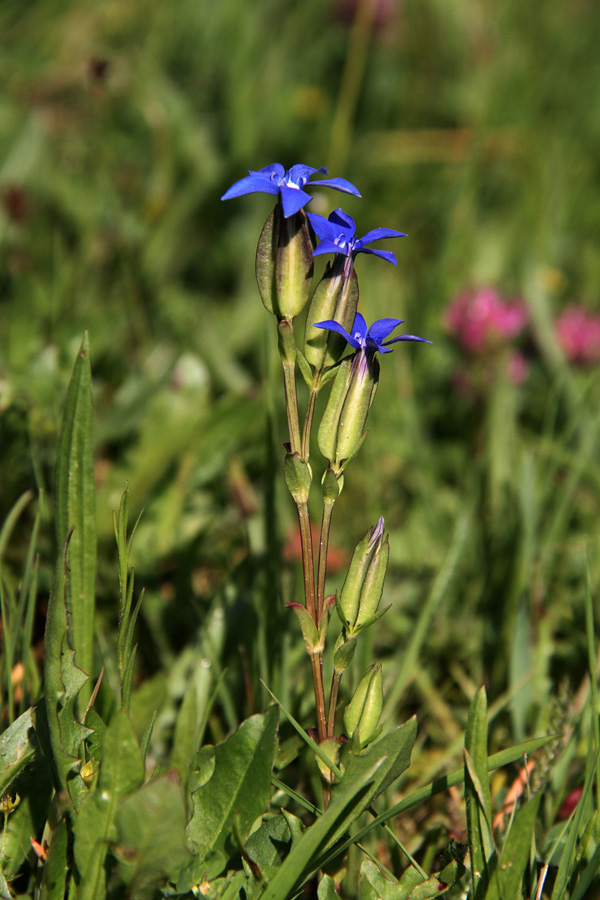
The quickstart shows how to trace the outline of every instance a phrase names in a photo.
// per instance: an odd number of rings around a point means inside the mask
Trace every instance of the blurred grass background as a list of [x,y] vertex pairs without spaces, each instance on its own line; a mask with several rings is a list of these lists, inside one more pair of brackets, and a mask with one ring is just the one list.
[[[69,374],[84,329],[90,332],[94,384],[99,536],[100,648],[114,640],[117,592],[112,516],[127,481],[133,510],[145,509],[134,547],[137,583],[147,586],[141,623],[137,703],[159,705],[169,690],[180,698],[196,653],[210,659],[220,674],[220,716],[212,716],[208,737],[216,740],[238,718],[263,705],[257,675],[265,676],[310,723],[309,673],[295,628],[280,609],[301,582],[291,532],[294,514],[278,478],[285,423],[271,323],[254,284],[254,251],[272,201],[262,194],[222,204],[218,198],[233,181],[268,163],[324,165],[359,186],[363,200],[313,190],[312,211],[326,214],[340,203],[356,219],[358,234],[382,225],[409,233],[395,246],[397,269],[365,255],[356,261],[366,319],[400,315],[409,331],[433,339],[433,346],[400,346],[385,360],[366,445],[350,468],[334,520],[332,590],[341,583],[344,561],[366,529],[384,513],[392,550],[386,593],[393,607],[374,637],[384,662],[388,721],[419,712],[423,749],[416,766],[431,773],[459,748],[468,702],[478,683],[487,683],[494,716],[493,748],[576,720],[586,682],[583,594],[587,543],[594,590],[599,580],[598,369],[570,367],[556,340],[553,321],[570,302],[600,311],[600,104],[600,11],[594,0],[490,3],[486,0],[290,1],[138,1],[4,0],[0,8],[0,519],[4,519],[23,491],[41,489],[44,520],[39,539],[41,612],[55,556],[50,522],[56,437]],[[527,303],[531,323],[522,344],[530,374],[519,387],[504,377],[500,358],[474,363],[445,332],[444,311],[459,289],[488,284]],[[19,580],[34,505],[26,510],[5,553],[6,579]],[[455,373],[466,372],[477,387],[471,397],[456,392]],[[367,640],[359,663],[366,667],[372,649]]]

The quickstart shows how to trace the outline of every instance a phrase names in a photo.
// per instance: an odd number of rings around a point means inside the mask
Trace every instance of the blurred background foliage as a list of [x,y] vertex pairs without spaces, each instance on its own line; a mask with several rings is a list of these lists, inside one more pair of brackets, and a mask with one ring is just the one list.
[[[268,163],[323,165],[360,187],[364,200],[314,190],[311,211],[326,214],[339,202],[356,219],[359,235],[378,225],[408,232],[395,246],[397,269],[365,255],[356,261],[366,319],[400,315],[409,331],[433,339],[433,346],[400,345],[384,360],[367,443],[350,469],[335,515],[330,590],[339,586],[352,549],[365,530],[384,513],[392,550],[386,601],[394,605],[374,637],[384,664],[388,722],[419,712],[423,748],[415,767],[430,774],[459,748],[468,702],[478,683],[487,682],[493,715],[492,748],[574,721],[581,706],[586,667],[583,602],[586,542],[595,589],[599,577],[598,365],[573,365],[557,340],[556,317],[572,303],[600,312],[600,104],[600,10],[593,0],[491,3],[486,0],[345,0],[180,2],[95,0],[4,0],[0,8],[0,516],[3,520],[25,490],[42,490],[39,587],[41,614],[55,557],[51,516],[56,437],[70,369],[85,329],[90,335],[94,385],[101,619],[99,648],[113,641],[118,595],[111,516],[128,481],[132,510],[144,510],[134,546],[137,584],[147,588],[141,615],[138,685],[132,712],[180,696],[199,655],[212,663],[220,698],[207,735],[216,740],[238,719],[263,705],[259,674],[311,724],[309,673],[296,631],[281,607],[300,585],[292,505],[281,488],[280,467],[285,422],[271,320],[260,303],[254,280],[254,245],[272,202],[263,194],[222,204],[218,198],[233,181]],[[448,333],[445,310],[459,291],[488,285],[526,304],[530,324],[516,342],[527,364],[520,384],[507,377],[505,345],[475,357]],[[22,515],[5,550],[4,579],[18,581],[35,502]],[[372,648],[366,641],[360,664],[366,668]]]

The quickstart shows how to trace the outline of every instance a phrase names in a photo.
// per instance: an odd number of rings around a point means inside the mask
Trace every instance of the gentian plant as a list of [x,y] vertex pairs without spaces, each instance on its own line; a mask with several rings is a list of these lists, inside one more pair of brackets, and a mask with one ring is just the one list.
[[[310,196],[303,190],[310,176],[327,170],[295,165],[286,173],[281,165],[271,165],[240,180],[223,195],[224,199],[259,190],[278,195],[277,205],[267,221],[258,243],[256,269],[259,288],[266,309],[276,317],[289,433],[284,468],[285,481],[297,507],[302,552],[304,599],[287,604],[298,617],[311,663],[316,710],[318,744],[333,765],[321,764],[326,806],[330,795],[330,782],[335,782],[334,765],[348,766],[340,757],[340,747],[348,739],[355,751],[363,751],[378,737],[383,695],[381,667],[377,665],[364,674],[344,713],[345,736],[336,731],[340,681],[354,654],[358,636],[382,614],[378,609],[390,553],[383,519],[363,537],[354,554],[341,596],[326,595],[327,557],[333,508],[343,486],[345,468],[358,452],[366,436],[366,425],[379,377],[378,353],[391,353],[391,345],[399,341],[426,341],[410,334],[389,338],[403,320],[386,317],[368,327],[358,308],[358,284],[353,262],[359,253],[370,253],[396,264],[395,254],[367,246],[381,239],[403,237],[403,232],[380,227],[357,239],[354,219],[338,208],[327,218],[302,211]],[[316,398],[322,388],[332,382],[328,400],[318,431],[318,446],[325,460],[321,482],[322,512],[318,557],[314,560],[308,499],[314,479],[310,460],[312,427]],[[334,650],[333,681],[327,692],[323,680],[323,662],[329,618],[335,608],[342,627]],[[335,257],[309,301],[314,256],[333,253]],[[311,391],[302,427],[297,396],[296,363]],[[297,345],[294,321],[309,303],[303,349]],[[337,178],[317,183],[361,196],[347,181]],[[329,336],[337,338],[337,345],[329,347]]]

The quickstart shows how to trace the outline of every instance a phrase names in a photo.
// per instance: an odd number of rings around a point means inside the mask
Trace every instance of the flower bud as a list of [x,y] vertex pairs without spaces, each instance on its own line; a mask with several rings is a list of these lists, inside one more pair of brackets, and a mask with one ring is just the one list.
[[316,243],[303,209],[285,219],[279,202],[266,221],[258,242],[256,258],[256,273],[257,283],[263,304],[268,311],[280,318],[292,319],[301,312],[308,300],[313,271],[313,261],[312,252]]
[[369,529],[355,549],[339,601],[339,608],[343,616],[343,624],[348,635],[360,630],[359,626],[366,624],[375,615],[382,593],[389,555],[389,545],[387,540],[383,542],[384,522],[383,516],[374,528]]
[[335,258],[333,264],[328,264],[325,272],[314,293],[309,306],[306,322],[304,344],[304,355],[317,371],[332,365],[340,359],[346,347],[346,343],[339,335],[316,327],[313,323],[336,319],[347,331],[351,330],[357,310],[359,295],[358,282],[352,259],[338,254]]
[[318,440],[321,453],[329,460],[330,466],[336,473],[341,472],[347,461],[356,454],[366,433],[365,428],[368,415],[375,393],[379,377],[379,363],[377,359],[363,350],[359,350],[350,358],[342,362],[337,373],[319,429]]
[[375,738],[380,731],[377,727],[383,706],[383,682],[381,665],[377,664],[371,667],[360,681],[352,699],[346,708],[344,715],[344,724],[348,735],[359,749],[363,748]]

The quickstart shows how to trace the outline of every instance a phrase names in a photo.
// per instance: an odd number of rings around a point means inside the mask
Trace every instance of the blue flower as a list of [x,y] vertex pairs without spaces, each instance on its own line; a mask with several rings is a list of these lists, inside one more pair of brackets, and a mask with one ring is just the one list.
[[328,220],[317,214],[307,214],[313,228],[321,242],[315,250],[312,256],[331,253],[341,254],[353,258],[360,252],[367,253],[379,256],[396,265],[397,261],[394,252],[377,250],[364,246],[377,240],[407,236],[403,233],[392,229],[378,228],[370,231],[361,238],[355,237],[355,223],[353,218],[340,209],[336,209],[330,214]]
[[329,320],[313,324],[317,327],[337,332],[355,349],[364,351],[371,354],[375,352],[386,353],[392,352],[388,345],[401,341],[414,341],[432,343],[428,340],[409,334],[398,336],[384,342],[394,329],[404,321],[393,318],[384,318],[376,321],[367,329],[366,321],[361,314],[357,312],[352,329],[351,335],[339,323],[333,320]]
[[[306,205],[312,198],[303,189],[313,174],[327,174],[327,167],[321,167],[317,169],[307,166],[298,164],[285,171],[281,164],[275,163],[257,171],[249,170],[249,175],[234,183],[220,199],[225,200],[251,193],[262,192],[281,196],[284,217],[287,218],[296,213]],[[314,186],[329,187],[360,197],[358,190],[349,182],[341,177],[314,182]]]

